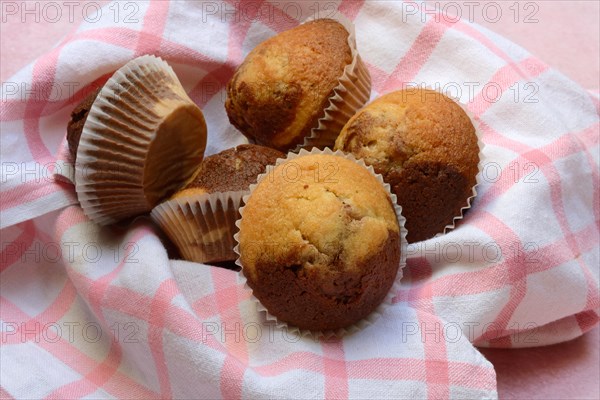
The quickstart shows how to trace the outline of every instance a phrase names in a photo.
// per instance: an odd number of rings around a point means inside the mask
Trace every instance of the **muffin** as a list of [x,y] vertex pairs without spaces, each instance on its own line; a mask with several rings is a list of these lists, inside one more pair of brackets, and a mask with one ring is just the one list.
[[191,194],[198,194],[233,191],[246,191],[251,184],[255,183],[259,174],[263,173],[268,165],[273,165],[278,158],[284,158],[285,154],[277,150],[263,146],[251,144],[244,144],[207,157],[203,161],[193,177],[174,197],[179,197]]
[[331,19],[318,19],[283,32],[261,43],[251,51],[236,71],[227,86],[227,97],[225,106],[230,122],[243,134],[255,143],[286,151],[297,147],[332,146],[343,125],[370,97],[370,77],[356,50],[353,28],[350,22],[341,23]]
[[268,165],[275,164],[276,158],[283,158],[284,154],[274,149],[250,144],[236,147],[205,158],[192,179],[170,199],[156,207],[151,214],[152,218],[162,229],[176,246],[185,260],[212,264],[236,259],[233,236],[237,230],[235,222],[239,217],[239,208],[242,203],[243,194],[247,194],[249,186],[257,181],[257,176],[265,171]]
[[77,150],[82,131],[89,112],[101,88],[97,88],[89,93],[74,109],[71,114],[71,118],[67,127],[67,141],[70,155],[73,162],[76,161]]
[[393,284],[399,269],[401,248],[400,227],[389,193],[373,173],[355,161],[334,154],[309,154],[283,161],[261,178],[247,199],[238,224],[239,262],[248,285],[262,305],[279,321],[301,329],[316,332],[337,331],[357,323],[377,308],[385,298]]
[[335,148],[352,154],[374,168],[391,187],[402,207],[408,233],[407,239],[409,243],[416,242],[430,238],[452,225],[455,217],[460,217],[463,209],[469,207],[478,172],[479,150],[478,139],[472,122],[460,105],[441,93],[425,89],[409,89],[388,94],[379,98],[361,110],[349,120],[336,141]]
[[[131,61],[115,72],[98,94],[90,107],[79,138],[76,153],[75,185],[79,201],[85,214],[96,223],[105,225],[147,213],[161,201],[168,197],[190,179],[202,160],[206,143],[206,125],[202,112],[189,98],[170,66],[158,57],[143,56]],[[74,124],[70,141],[75,142],[75,126]]]

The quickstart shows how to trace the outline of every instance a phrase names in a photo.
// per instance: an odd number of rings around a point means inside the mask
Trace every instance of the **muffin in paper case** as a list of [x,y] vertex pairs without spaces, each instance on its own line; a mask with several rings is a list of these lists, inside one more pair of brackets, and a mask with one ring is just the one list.
[[[315,201],[314,207],[294,220],[289,216],[294,228],[288,231],[280,230],[272,233],[271,237],[281,236],[285,247],[292,244],[281,252],[267,239],[255,242],[246,238],[243,231],[235,233],[237,262],[241,269],[240,276],[248,290],[252,291],[258,310],[265,313],[267,321],[273,321],[277,326],[302,335],[338,337],[357,331],[374,322],[391,303],[394,295],[398,290],[403,268],[406,263],[406,233],[402,211],[389,187],[373,169],[351,155],[328,149],[320,150],[315,148],[310,151],[303,149],[297,154],[291,153],[258,178],[257,184],[251,186],[249,194],[244,197],[244,205],[240,210],[241,218],[236,222],[237,228],[257,230],[253,236],[268,238],[267,232],[260,231],[272,228],[265,222],[261,224],[255,221],[256,215],[250,218],[250,226],[244,226],[244,216],[248,213],[261,213],[264,206],[273,207],[265,213],[283,213],[282,217],[287,218],[290,211],[279,205],[286,197],[265,198],[263,191],[259,194],[264,201],[251,206],[252,198],[263,183],[277,191],[277,176],[280,172],[293,180],[299,168],[313,168],[304,164],[314,162],[317,187],[323,188],[324,198]],[[331,263],[324,266],[333,270],[317,270],[316,275],[312,269],[327,250],[327,241],[319,242],[320,232],[329,232],[327,225],[332,221],[342,221],[347,233],[354,231],[362,234],[345,238],[343,244],[351,247],[351,253],[366,255],[342,261],[344,248],[339,249],[339,254],[328,259]],[[335,179],[335,167],[349,169],[348,163],[357,166],[355,180],[349,181],[344,178],[343,184],[352,189],[339,194]],[[257,281],[255,270],[260,267],[243,262],[262,254],[277,268],[261,275],[267,282]],[[321,330],[310,324],[294,324],[291,320],[308,320],[314,313],[314,305],[321,303],[334,308],[318,307]],[[298,255],[311,257],[315,247],[317,260],[299,265],[289,265],[285,255]],[[311,181],[300,180],[297,190],[304,188],[310,191]],[[351,316],[332,323],[337,325],[326,327],[329,317],[333,320],[344,314]],[[288,318],[289,312],[280,312],[285,308],[301,314],[300,318]],[[376,200],[377,206],[359,201],[367,198]],[[303,195],[294,192],[289,195],[302,201]],[[361,191],[360,182],[367,183],[368,188]],[[331,272],[334,279],[320,279]],[[371,245],[376,246],[373,254],[368,253]],[[317,282],[311,289],[301,289],[311,287],[311,278]],[[359,193],[356,203],[352,193]],[[294,243],[306,243],[299,247]]]
[[444,233],[454,228],[476,197],[484,163],[483,144],[477,122],[465,106],[439,91],[428,88],[410,88],[389,93],[378,98],[363,108],[349,120],[336,141],[335,148],[353,154],[382,174],[384,181],[390,184],[392,192],[397,194],[399,203],[407,220],[408,238],[409,243],[419,242]]
[[311,19],[296,27],[271,38],[255,47],[236,71],[227,87],[226,111],[232,124],[253,142],[286,151],[292,150],[331,147],[344,124],[357,110],[369,100],[371,91],[371,77],[357,50],[355,30],[352,22],[340,14],[335,18]]

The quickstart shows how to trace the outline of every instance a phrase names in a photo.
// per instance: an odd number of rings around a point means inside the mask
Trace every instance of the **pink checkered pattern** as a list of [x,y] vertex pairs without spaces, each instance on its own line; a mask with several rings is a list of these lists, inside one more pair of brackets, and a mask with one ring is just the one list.
[[[70,111],[79,100],[131,58],[145,54],[156,54],[171,63],[192,98],[203,108],[209,128],[209,154],[244,141],[228,123],[223,107],[225,84],[248,51],[260,41],[317,13],[315,2],[206,2],[172,3],[160,1],[140,4],[134,15],[117,21],[107,8],[98,21],[84,24],[11,80],[27,86],[16,97],[2,99],[2,200],[0,204],[2,235],[0,297],[1,349],[0,398],[370,398],[497,398],[494,369],[473,346],[519,347],[545,345],[575,338],[598,324],[599,303],[598,282],[600,220],[598,99],[513,44],[477,26],[428,13],[423,19],[419,3],[346,1],[321,3],[318,17],[341,13],[355,22],[359,49],[373,76],[373,96],[410,85],[439,86],[460,98],[479,124],[484,144],[485,165],[476,203],[456,229],[443,236],[409,246],[409,258],[402,286],[378,322],[344,339],[318,340],[300,337],[266,324],[233,271],[169,259],[158,232],[148,219],[140,218],[132,226],[101,228],[88,221],[77,204],[72,185],[52,178],[65,165],[58,163]],[[53,96],[39,87],[62,86],[62,96]]]

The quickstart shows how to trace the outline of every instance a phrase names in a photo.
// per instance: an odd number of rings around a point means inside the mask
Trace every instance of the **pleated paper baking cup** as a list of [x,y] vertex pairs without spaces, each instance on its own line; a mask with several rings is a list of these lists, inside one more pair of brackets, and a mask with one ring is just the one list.
[[[305,137],[303,143],[297,146],[294,151],[298,152],[301,148],[310,149],[314,147],[321,149],[333,146],[338,135],[345,124],[362,106],[368,102],[371,92],[371,75],[360,57],[356,44],[356,37],[354,24],[341,14],[331,18],[342,24],[348,33],[348,44],[351,50],[352,60],[344,69],[343,74],[339,79],[338,85],[334,89],[334,93],[329,99],[326,107],[318,121],[317,126],[311,129],[309,136]],[[311,18],[303,23],[315,20]]]
[[[266,173],[260,175],[256,184],[251,185],[249,193],[243,197],[244,206],[240,207],[240,219],[236,220],[237,231],[234,237],[236,244],[234,250],[237,256],[236,263],[241,269],[240,277],[246,289],[253,293],[251,297],[252,301],[256,303],[257,310],[264,315],[267,322],[274,323],[277,327],[302,336],[312,336],[316,338],[323,337],[328,338],[333,336],[340,337],[356,332],[374,323],[391,304],[394,296],[400,288],[400,281],[403,275],[402,271],[406,264],[406,254],[407,248],[405,222],[401,207],[397,205],[396,197],[390,190],[390,186],[384,182],[381,175],[375,173],[372,167],[368,166],[361,160],[357,160],[354,156],[338,151],[333,151],[328,148],[321,150],[314,148],[309,151],[302,149],[297,153],[289,153],[285,159],[278,159],[275,165],[269,168]],[[244,273],[244,267],[241,260],[239,236],[241,224],[244,217],[244,211],[252,194],[264,179],[268,179],[269,173],[282,164],[289,161],[310,155],[320,155],[318,154],[338,156],[356,163],[369,171],[385,189],[393,206],[399,229],[400,260],[394,281],[391,287],[381,303],[368,315],[359,321],[340,329],[319,331],[299,328],[279,319],[268,310],[255,295]]]
[[478,156],[479,160],[478,165],[478,171],[476,177],[476,182],[471,191],[471,196],[467,198],[465,206],[461,207],[460,214],[454,217],[451,224],[445,225],[443,233],[438,233],[435,237],[440,236],[455,228],[458,222],[463,219],[467,210],[471,208],[474,201],[478,194],[477,189],[483,180],[483,170],[486,162],[485,157],[483,152],[485,145],[482,139],[483,135],[480,126],[480,122],[467,107],[466,105],[447,95],[440,90],[427,87],[433,90],[435,90],[445,95],[450,98],[462,108],[469,118],[473,125],[475,130],[475,134],[477,138],[477,142],[479,150]]
[[181,255],[185,260],[202,263],[210,263],[236,260],[237,256],[233,249],[235,245],[233,236],[237,230],[236,221],[240,218],[239,209],[242,204],[242,198],[248,191],[229,192],[206,194],[195,194],[191,194],[173,198],[158,205],[151,211],[151,216],[177,247]]
[[131,61],[115,72],[99,93],[91,108],[83,129],[77,152],[77,165],[75,179],[77,195],[85,214],[95,222],[104,225],[148,212],[163,199],[181,187],[190,177],[201,162],[206,145],[206,124],[201,111],[189,98],[171,67],[162,59],[152,56],[142,56]]

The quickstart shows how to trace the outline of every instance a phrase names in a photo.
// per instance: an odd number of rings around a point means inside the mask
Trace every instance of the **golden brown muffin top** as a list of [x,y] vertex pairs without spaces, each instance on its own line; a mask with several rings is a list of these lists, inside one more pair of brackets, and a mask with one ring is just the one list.
[[[269,172],[253,191],[243,212],[239,236],[242,264],[245,275],[251,279],[256,277],[256,268],[261,268],[261,274],[266,267],[275,269],[284,266],[301,266],[306,274],[318,274],[320,278],[341,271],[359,275],[364,271],[355,271],[365,266],[364,261],[374,257],[383,250],[391,235],[399,235],[399,227],[396,215],[389,196],[382,184],[364,167],[350,160],[334,155],[308,155],[286,161]],[[266,242],[268,251],[253,251],[264,248]],[[335,288],[323,288],[323,290],[335,290]]]
[[282,150],[286,150],[301,142],[317,124],[345,68],[352,60],[351,50],[347,40],[349,34],[343,26],[336,21],[328,19],[318,19],[281,33],[261,43],[251,51],[235,73],[227,88],[226,108],[231,123],[244,134],[258,143]]
[[256,183],[258,175],[264,172],[268,165],[273,165],[277,159],[285,157],[283,153],[271,148],[250,144],[246,144],[231,148],[205,158],[191,180],[185,185],[184,189],[178,192],[174,197],[178,197],[194,193],[198,194],[233,191],[240,191],[247,190],[251,184]]
[[463,175],[474,179],[478,171],[479,151],[475,129],[470,119],[463,109],[453,100],[438,92],[426,89],[409,89],[390,93],[379,98],[361,110],[348,121],[336,141],[335,149],[350,152],[358,158],[363,158],[367,164],[374,166],[376,170],[385,176],[390,169],[401,169],[406,162],[416,163],[420,162],[433,163],[439,162],[454,167]]

